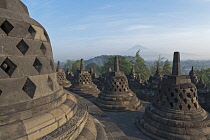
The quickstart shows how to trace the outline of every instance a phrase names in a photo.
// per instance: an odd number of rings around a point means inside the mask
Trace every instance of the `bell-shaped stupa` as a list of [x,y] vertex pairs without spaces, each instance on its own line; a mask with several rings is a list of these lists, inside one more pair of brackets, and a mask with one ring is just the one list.
[[88,98],[97,97],[100,92],[100,91],[97,87],[92,81],[92,79],[90,74],[86,69],[85,71],[84,61],[85,60],[81,59],[80,70],[77,70],[77,71],[74,78],[74,82],[73,82],[71,87],[69,88],[69,92],[70,91],[77,94],[78,95],[82,96],[83,97]]
[[159,91],[156,98],[154,102],[146,107],[145,112],[142,118],[136,122],[141,131],[149,137],[156,140],[206,140],[210,139],[210,129],[209,124],[210,126],[209,114],[199,105],[198,100],[197,90],[195,86],[191,81],[190,76],[181,75],[180,64],[180,56],[179,52],[175,52],[174,55],[172,75],[165,75],[161,84],[159,88]]
[[190,79],[191,77],[191,82],[195,85],[199,82],[198,77],[197,77],[193,67],[192,65],[192,68],[190,72],[189,73]]
[[70,67],[68,67],[65,73],[66,73],[66,79],[70,81],[72,83],[74,78],[74,74],[71,70]]
[[60,65],[60,61],[58,61],[56,70],[57,74],[57,77],[58,83],[66,89],[67,89],[71,86],[71,82],[66,79],[66,75],[64,71],[61,67]]
[[197,84],[196,85],[198,92],[199,96],[201,94],[207,94],[208,93],[208,89],[205,82],[203,80],[201,76]]
[[29,17],[29,13],[27,7],[19,0],[0,0],[0,44],[1,48],[0,55],[0,140],[37,140],[35,139],[44,140],[80,140],[87,139],[91,140],[100,139],[107,140],[106,132],[100,122],[94,118],[88,113],[86,104],[79,98],[77,98],[63,89],[63,87],[58,84],[56,72],[54,64],[50,41],[46,31],[38,22]]
[[129,87],[133,92],[137,94],[140,90],[141,86],[141,82],[142,83],[139,75],[135,73],[134,67],[133,65],[131,71],[127,77],[128,79]]
[[100,93],[98,98],[96,100],[96,105],[102,109],[102,110],[113,111],[132,111],[137,110],[141,108],[141,104],[139,99],[136,96],[129,88],[127,77],[123,74],[125,73],[119,70],[119,61],[117,56],[115,57],[114,70],[114,71],[108,73],[105,79],[105,86],[104,90]]

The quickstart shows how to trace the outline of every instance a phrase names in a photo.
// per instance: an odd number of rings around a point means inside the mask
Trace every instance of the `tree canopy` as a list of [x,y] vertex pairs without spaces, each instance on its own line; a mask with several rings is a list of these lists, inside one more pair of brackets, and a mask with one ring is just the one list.
[[147,80],[149,79],[150,73],[150,72],[146,64],[145,65],[145,61],[140,55],[140,51],[139,49],[136,53],[134,60],[131,61],[131,62],[134,66],[135,71],[136,73],[140,73],[142,80],[146,81]]
[[170,75],[172,72],[172,67],[169,61],[167,60],[169,59],[167,59],[164,64],[163,67],[162,74],[165,75]]
[[[126,75],[129,74],[132,67],[131,63],[128,61],[127,61],[125,56],[118,56],[119,60],[120,71],[123,71]],[[114,69],[114,57],[116,56],[112,56],[106,61],[105,62],[103,66],[102,65],[101,71],[102,73],[107,72],[110,67],[113,71]]]
[[86,66],[86,70],[88,70],[89,72],[90,68],[93,68],[96,73],[99,74],[101,70],[100,66],[98,65],[94,62],[91,63]]

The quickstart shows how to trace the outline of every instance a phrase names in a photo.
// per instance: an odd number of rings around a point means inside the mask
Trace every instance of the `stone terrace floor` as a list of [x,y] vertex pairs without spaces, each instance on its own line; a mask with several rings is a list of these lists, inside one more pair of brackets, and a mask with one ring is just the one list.
[[[143,108],[137,111],[121,112],[110,112],[104,111],[105,114],[121,129],[127,136],[130,140],[152,140],[150,139],[141,133],[141,132],[137,127],[135,123],[138,118],[143,116],[145,108],[148,104],[150,104],[149,102],[141,101]],[[95,99],[93,98],[87,100],[92,101],[90,102],[94,103]]]

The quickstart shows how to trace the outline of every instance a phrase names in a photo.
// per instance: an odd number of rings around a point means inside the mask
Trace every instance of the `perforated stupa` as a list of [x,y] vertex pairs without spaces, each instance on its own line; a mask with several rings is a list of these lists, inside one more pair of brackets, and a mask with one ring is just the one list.
[[119,61],[117,55],[115,58],[114,69],[114,71],[110,72],[106,75],[105,82],[105,87],[103,91],[99,94],[99,96],[96,100],[96,105],[102,109],[102,110],[113,111],[132,111],[137,110],[141,108],[141,104],[139,99],[137,98],[135,93],[132,92],[129,88],[127,77],[123,74],[125,73],[119,70]]
[[86,104],[82,101],[63,89],[63,87],[58,85],[56,72],[54,66],[52,51],[49,38],[45,29],[36,21],[29,17],[28,8],[19,0],[0,0],[0,44],[1,48],[0,55],[0,140],[55,140],[72,140],[76,139],[79,140],[87,139],[92,140],[94,139],[107,140],[106,132],[100,122],[94,118],[88,113]]
[[57,74],[57,77],[58,83],[66,89],[67,89],[71,86],[71,82],[70,81],[66,79],[66,74],[63,69],[62,69],[60,65],[60,61],[58,61],[56,70]]
[[136,122],[142,132],[153,139],[158,140],[201,140],[205,140],[210,139],[210,129],[209,124],[210,126],[209,114],[199,105],[198,100],[197,90],[195,86],[191,81],[190,76],[181,75],[180,64],[180,56],[179,52],[174,52],[173,68],[172,75],[163,76],[163,80],[159,88],[159,91],[153,103],[146,107],[145,112],[143,118]]
[[92,78],[89,72],[87,71],[89,70],[85,70],[84,61],[85,60],[81,59],[80,68],[76,73],[74,77],[74,81],[72,85],[69,89],[71,92],[77,93],[76,94],[84,97],[87,98],[97,97],[100,92],[100,91],[97,87],[92,81]]

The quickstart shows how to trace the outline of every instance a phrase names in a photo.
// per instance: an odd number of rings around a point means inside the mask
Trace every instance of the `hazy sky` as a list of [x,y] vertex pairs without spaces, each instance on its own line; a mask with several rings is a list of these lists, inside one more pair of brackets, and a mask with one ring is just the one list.
[[121,54],[136,45],[141,45],[149,49],[158,53],[165,52],[163,53],[171,54],[175,51],[177,51],[194,54],[198,55],[200,59],[210,59],[210,0],[22,0],[28,7],[31,17],[41,23],[47,30],[51,40],[55,60],[78,59],[82,58],[86,59],[103,54]]

